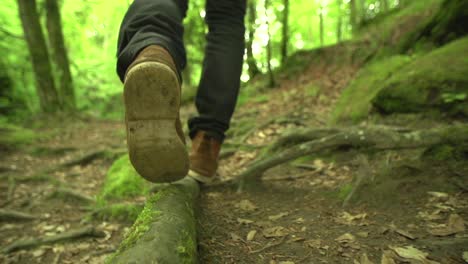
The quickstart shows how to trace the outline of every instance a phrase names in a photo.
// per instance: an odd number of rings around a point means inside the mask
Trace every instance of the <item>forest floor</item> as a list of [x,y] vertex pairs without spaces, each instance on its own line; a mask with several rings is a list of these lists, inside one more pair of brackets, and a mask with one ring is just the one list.
[[[221,182],[231,179],[247,166],[259,153],[259,148],[270,143],[285,131],[303,127],[324,127],[333,106],[341,91],[357,71],[357,67],[347,66],[337,69],[333,69],[317,65],[304,71],[298,78],[281,80],[277,88],[240,106],[233,119],[232,132],[226,141],[226,147],[240,144],[245,147],[222,159],[219,170],[220,181],[208,186],[203,186],[200,198],[197,202],[200,263],[361,263],[463,263],[463,253],[468,259],[468,236],[463,219],[468,220],[468,196],[463,188],[417,188],[425,183],[419,178],[410,184],[404,182],[384,200],[374,197],[375,192],[361,193],[357,202],[344,203],[345,188],[353,183],[363,167],[356,152],[348,151],[343,154],[307,157],[269,170],[263,178],[263,184],[241,193]],[[0,248],[4,249],[19,240],[30,238],[49,238],[88,226],[93,227],[80,235],[64,241],[43,244],[0,255],[0,263],[103,263],[105,258],[114,251],[132,222],[113,220],[103,221],[89,218],[92,203],[102,187],[108,169],[117,155],[125,152],[124,122],[95,120],[75,120],[37,129],[36,134],[48,136],[27,146],[2,152],[0,156],[0,222]],[[402,160],[405,156],[396,152],[369,161],[367,173],[373,175],[382,168],[382,163]],[[181,113],[184,118],[194,113],[193,107],[184,106]],[[242,137],[237,136],[244,124],[257,125],[244,130]],[[11,210],[28,214],[24,216],[10,216]],[[418,169],[407,165],[411,173],[417,174]],[[143,196],[128,202],[145,202]],[[311,84],[321,88],[311,92]]]

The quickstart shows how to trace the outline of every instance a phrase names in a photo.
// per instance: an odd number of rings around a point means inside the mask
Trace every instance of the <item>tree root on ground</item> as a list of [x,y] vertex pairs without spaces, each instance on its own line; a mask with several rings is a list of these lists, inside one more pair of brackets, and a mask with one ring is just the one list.
[[[268,155],[265,154],[254,162],[242,173],[238,176],[236,180],[239,184],[240,191],[245,187],[247,183],[258,180],[266,170],[303,156],[326,151],[333,151],[347,149],[358,149],[378,151],[388,150],[411,149],[425,148],[439,144],[446,143],[458,144],[461,141],[468,141],[468,125],[454,125],[438,128],[412,131],[412,130],[382,126],[354,127],[338,129],[337,128],[329,129],[308,130],[312,137],[299,137],[306,141],[298,144],[297,136],[285,136],[288,140],[281,138],[273,145],[288,145],[287,142],[292,139],[295,145],[279,152]],[[316,138],[320,134],[324,136]]]
[[134,224],[121,243],[118,250],[108,261],[110,263],[197,263],[196,222],[194,212],[194,202],[198,195],[199,191],[199,185],[197,181],[189,177],[187,177],[177,182],[166,185],[158,190],[155,194],[151,194],[147,201],[143,210],[139,215]]
[[38,219],[38,217],[30,214],[17,211],[10,210],[0,209],[0,221],[28,221]]
[[49,198],[57,198],[55,197],[66,199],[73,199],[81,202],[88,203],[94,203],[95,199],[91,197],[77,191],[68,188],[62,187],[57,187],[49,196]]
[[40,246],[46,244],[51,244],[68,240],[76,239],[86,237],[94,237],[96,238],[105,237],[105,233],[102,231],[90,226],[87,227],[84,227],[79,229],[73,230],[56,235],[52,236],[48,236],[40,238],[24,239],[26,240],[19,240],[2,249],[2,253],[9,253],[18,250],[34,247]]

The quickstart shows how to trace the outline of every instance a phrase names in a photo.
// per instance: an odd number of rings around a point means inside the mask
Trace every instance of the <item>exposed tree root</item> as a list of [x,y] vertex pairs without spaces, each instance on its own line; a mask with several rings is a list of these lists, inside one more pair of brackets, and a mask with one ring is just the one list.
[[[308,131],[315,135],[325,133],[326,135],[320,138],[313,137],[314,139],[290,147],[283,151],[268,156],[264,155],[260,159],[255,161],[242,173],[238,177],[237,181],[239,181],[241,191],[247,182],[258,180],[266,170],[276,166],[303,156],[326,151],[342,149],[361,149],[379,151],[386,150],[409,149],[424,148],[443,143],[448,143],[457,144],[461,141],[465,142],[468,141],[468,125],[456,125],[438,128],[414,131],[403,129],[380,126],[360,127],[355,127],[339,129],[330,129],[326,134],[322,128],[319,132]],[[284,141],[281,137],[278,141]]]
[[109,150],[105,149],[103,150],[98,150],[89,152],[73,160],[62,163],[57,166],[57,169],[62,168],[66,168],[75,166],[80,165],[80,166],[84,166],[90,163],[96,159],[108,157],[110,158],[114,157],[119,156],[127,152],[127,150],[125,149]]
[[346,207],[351,199],[354,195],[363,182],[364,179],[370,177],[371,175],[371,169],[367,157],[363,155],[359,155],[358,158],[360,165],[358,172],[358,173],[355,174],[355,178],[356,178],[351,190],[344,200],[342,206]]
[[38,218],[38,217],[33,215],[17,211],[10,210],[0,209],[0,221],[23,221],[34,220]]
[[105,233],[91,226],[87,226],[89,227],[84,227],[79,229],[73,230],[66,232],[53,236],[49,236],[40,238],[36,238],[21,240],[19,240],[2,249],[2,253],[9,253],[14,251],[28,248],[35,247],[46,244],[51,244],[68,240],[76,239],[86,237],[104,237]]
[[65,199],[71,199],[86,203],[94,203],[95,199],[91,197],[77,191],[75,191],[71,189],[63,187],[59,187],[55,189],[53,193],[51,193],[49,197],[53,198],[57,197]]
[[155,193],[150,196],[145,205],[145,207],[138,217],[131,229],[126,235],[118,250],[107,262],[110,263],[197,263],[196,224],[194,213],[194,201],[198,195],[199,191],[199,186],[198,182],[191,178],[187,177],[172,184],[166,185]]

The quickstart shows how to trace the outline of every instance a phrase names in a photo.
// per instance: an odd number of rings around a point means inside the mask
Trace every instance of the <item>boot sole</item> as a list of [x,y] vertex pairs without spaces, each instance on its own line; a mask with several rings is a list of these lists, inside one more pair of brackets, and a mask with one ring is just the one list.
[[127,140],[130,160],[135,169],[144,178],[154,183],[176,181],[186,176],[189,168],[188,154],[185,145],[180,138],[176,130],[176,125],[180,104],[180,90],[177,76],[168,66],[157,62],[144,62],[134,66],[127,74],[124,85],[124,95],[126,118]]
[[215,177],[208,177],[201,174],[191,169],[190,169],[188,173],[188,176],[198,181],[198,182],[205,183],[211,183],[213,182]]

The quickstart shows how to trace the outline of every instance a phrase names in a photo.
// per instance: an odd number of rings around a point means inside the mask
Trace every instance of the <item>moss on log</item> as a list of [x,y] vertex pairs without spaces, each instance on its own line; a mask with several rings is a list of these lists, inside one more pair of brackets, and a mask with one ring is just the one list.
[[187,177],[172,184],[166,185],[157,192],[149,196],[144,208],[114,255],[107,260],[108,263],[197,263],[196,223],[194,211],[194,202],[199,192],[199,184],[192,178]]

